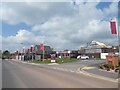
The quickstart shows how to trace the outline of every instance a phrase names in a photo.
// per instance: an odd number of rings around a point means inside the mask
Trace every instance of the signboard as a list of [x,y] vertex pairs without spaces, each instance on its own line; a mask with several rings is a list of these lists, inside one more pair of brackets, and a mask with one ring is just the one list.
[[51,62],[55,62],[55,57],[53,55],[51,58]]
[[101,59],[106,59],[106,55],[108,55],[108,53],[101,53]]

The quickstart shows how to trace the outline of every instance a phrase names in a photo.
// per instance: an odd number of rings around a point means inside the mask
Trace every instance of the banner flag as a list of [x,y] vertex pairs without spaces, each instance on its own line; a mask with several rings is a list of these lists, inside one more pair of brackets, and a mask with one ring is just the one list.
[[25,47],[23,47],[22,53],[25,53]]
[[111,19],[110,23],[111,33],[113,34],[117,34],[116,25],[116,21],[112,19]]
[[33,50],[34,46],[32,45],[31,44],[30,51],[32,54]]
[[40,50],[44,51],[44,43],[41,43],[40,46]]

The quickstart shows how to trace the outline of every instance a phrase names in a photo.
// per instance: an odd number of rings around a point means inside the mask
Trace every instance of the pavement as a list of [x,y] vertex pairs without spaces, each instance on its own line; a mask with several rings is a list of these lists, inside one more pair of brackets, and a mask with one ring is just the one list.
[[98,69],[98,67],[92,66],[94,67],[90,66],[92,67],[85,67],[81,68],[81,71],[85,73],[83,74],[86,74],[90,76],[99,78],[108,80],[116,82],[118,82],[118,73],[104,70]]
[[[62,70],[52,69],[53,68],[49,67],[53,65],[33,64],[23,63],[12,61],[14,60],[3,60],[2,63],[2,87],[5,88],[118,88],[118,83],[116,82],[111,81],[98,78],[87,76],[80,73],[75,73],[67,71],[67,72]],[[58,66],[60,65],[55,65]],[[54,64],[53,66],[55,66]]]

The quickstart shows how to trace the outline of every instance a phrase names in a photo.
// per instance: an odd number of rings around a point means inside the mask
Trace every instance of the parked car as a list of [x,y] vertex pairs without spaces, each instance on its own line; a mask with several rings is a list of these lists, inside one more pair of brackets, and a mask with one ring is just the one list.
[[81,56],[79,55],[78,54],[77,59],[80,59]]
[[89,56],[84,56],[86,55],[79,57],[82,59],[89,59]]
[[83,55],[79,55],[78,54],[77,59],[89,59],[89,56]]

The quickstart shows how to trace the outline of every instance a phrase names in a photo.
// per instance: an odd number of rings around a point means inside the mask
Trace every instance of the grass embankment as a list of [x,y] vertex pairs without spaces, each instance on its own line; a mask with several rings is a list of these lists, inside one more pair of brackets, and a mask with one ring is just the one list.
[[[68,62],[72,62],[76,60],[72,58],[63,58],[59,59],[61,58],[56,58],[55,62],[58,63],[63,63],[63,62],[67,63]],[[33,63],[40,63],[44,64],[51,63],[51,60],[47,59],[43,60],[45,61],[40,60],[36,60],[30,61]]]
[[60,58],[62,59],[58,58],[56,59],[56,63],[67,62],[72,62],[76,60],[72,58]]
[[37,64],[41,63],[44,64],[51,63],[51,60],[45,59],[44,61],[40,60],[34,60],[30,62],[34,63],[38,63]]

